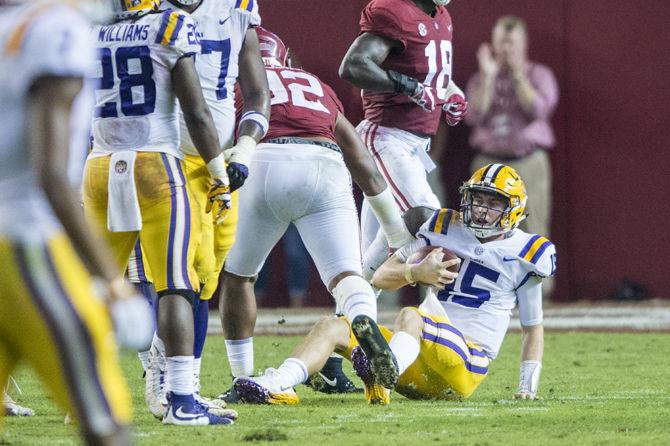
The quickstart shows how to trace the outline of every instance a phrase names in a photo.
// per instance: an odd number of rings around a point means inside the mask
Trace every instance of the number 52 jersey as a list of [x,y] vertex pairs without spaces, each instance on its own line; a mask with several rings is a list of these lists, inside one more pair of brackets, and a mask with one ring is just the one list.
[[97,78],[96,101],[93,122],[93,150],[90,157],[107,155],[122,150],[129,150],[167,153],[182,159],[183,155],[179,147],[179,107],[171,85],[171,72],[180,58],[198,53],[200,49],[195,22],[184,13],[173,11],[148,12],[133,19],[122,19],[109,25],[95,27],[93,33],[98,51],[98,62],[93,76]]

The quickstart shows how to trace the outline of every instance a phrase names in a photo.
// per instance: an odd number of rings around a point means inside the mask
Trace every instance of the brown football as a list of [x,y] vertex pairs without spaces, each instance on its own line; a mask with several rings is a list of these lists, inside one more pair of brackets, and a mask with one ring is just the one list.
[[[406,263],[419,263],[431,252],[436,249],[441,249],[443,256],[441,261],[445,261],[458,258],[453,252],[448,249],[444,247],[426,246],[419,249],[413,253],[409,256]],[[454,272],[458,272],[460,265],[459,263],[448,268],[449,271]]]

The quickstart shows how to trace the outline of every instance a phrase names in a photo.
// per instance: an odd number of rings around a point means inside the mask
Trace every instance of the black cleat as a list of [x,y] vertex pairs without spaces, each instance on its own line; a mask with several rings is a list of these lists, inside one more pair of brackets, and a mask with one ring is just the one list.
[[342,368],[342,362],[343,358],[339,357],[330,357],[320,372],[312,376],[305,384],[318,392],[329,394],[360,393],[362,389],[357,388],[353,382],[347,377]]
[[217,396],[216,399],[224,401],[227,404],[239,404],[243,403],[241,398],[235,389],[235,386],[231,386],[228,390]]
[[377,324],[370,317],[363,315],[359,315],[351,323],[352,330],[358,342],[369,361],[371,371],[377,383],[388,389],[393,389],[396,387],[399,377],[398,365],[395,357],[391,351],[386,340],[381,333]]

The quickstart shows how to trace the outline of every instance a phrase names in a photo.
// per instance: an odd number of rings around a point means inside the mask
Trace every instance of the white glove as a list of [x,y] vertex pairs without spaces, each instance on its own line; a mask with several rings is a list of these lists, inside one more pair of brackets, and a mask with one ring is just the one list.
[[520,376],[518,389],[514,396],[515,399],[530,399],[532,400],[537,399],[537,392],[539,385],[540,376],[542,365],[540,361],[532,360],[522,361],[520,368]]
[[150,345],[155,329],[155,320],[154,311],[144,297],[136,295],[127,298],[114,300],[110,306],[110,313],[114,327],[118,344],[123,347],[138,350],[146,347]]
[[223,151],[227,163],[237,163],[245,166],[249,166],[256,146],[256,142],[251,136],[244,135],[239,137],[236,144],[232,147]]

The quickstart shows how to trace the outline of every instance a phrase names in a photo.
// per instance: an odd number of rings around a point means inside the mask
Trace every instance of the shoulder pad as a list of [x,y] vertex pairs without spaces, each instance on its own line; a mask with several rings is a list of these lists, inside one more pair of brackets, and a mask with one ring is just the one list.
[[460,218],[460,214],[452,209],[443,208],[434,212],[432,216],[428,222],[428,231],[439,234],[446,235],[451,224],[455,222]]
[[234,8],[236,9],[240,9],[244,11],[252,12],[254,10],[255,4],[255,0],[236,0]]
[[166,10],[161,14],[159,29],[156,38],[155,43],[167,46],[175,46],[177,40],[187,18],[186,15],[178,11],[170,10]]
[[556,253],[555,246],[546,238],[539,235],[532,235],[518,255],[520,259],[527,263],[531,271],[540,276],[545,277],[554,276],[556,265]]

